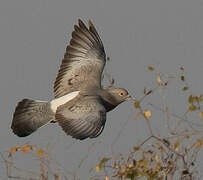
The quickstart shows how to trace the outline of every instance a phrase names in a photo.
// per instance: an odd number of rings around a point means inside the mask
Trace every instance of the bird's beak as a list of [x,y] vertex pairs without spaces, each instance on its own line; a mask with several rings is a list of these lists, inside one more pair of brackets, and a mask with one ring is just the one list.
[[137,100],[133,97],[129,95],[129,96],[126,97],[126,100],[135,100],[133,101]]

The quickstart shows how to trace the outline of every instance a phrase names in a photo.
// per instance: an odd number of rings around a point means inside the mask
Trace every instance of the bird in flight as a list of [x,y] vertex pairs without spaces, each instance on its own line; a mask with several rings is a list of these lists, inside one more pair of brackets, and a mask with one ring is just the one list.
[[88,22],[88,27],[80,20],[78,20],[78,25],[75,25],[69,45],[68,45],[54,84],[54,92],[55,98],[50,101],[42,101],[30,99],[24,99],[18,103],[14,113],[11,128],[16,135],[20,137],[24,137],[29,135],[44,125],[51,122],[57,122],[62,128],[66,134],[72,136],[73,138],[82,140],[88,138],[96,138],[101,134],[104,128],[106,120],[106,114],[124,101],[133,99],[124,88],[120,88],[108,87],[104,88],[101,84],[102,74],[106,61],[106,57],[103,44],[94,26],[90,20]]

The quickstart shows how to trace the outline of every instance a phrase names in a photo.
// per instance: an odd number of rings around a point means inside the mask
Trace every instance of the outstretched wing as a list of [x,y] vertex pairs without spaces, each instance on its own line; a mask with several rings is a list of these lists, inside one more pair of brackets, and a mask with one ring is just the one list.
[[78,20],[78,25],[74,25],[74,30],[72,33],[72,38],[69,45],[67,46],[66,51],[55,82],[54,87],[54,93],[56,98],[64,95],[68,93],[90,87],[101,87],[101,78],[103,69],[106,61],[106,57],[103,45],[101,40],[94,26],[89,19],[88,25],[89,23],[89,30],[81,20]]
[[100,135],[102,132],[105,125],[106,119],[106,111],[104,107],[100,104],[100,100],[99,97],[93,96],[86,96],[86,97],[79,99],[81,98],[75,98],[78,100],[70,102],[69,102],[64,105],[60,106],[57,110],[56,115],[56,119],[59,124],[66,133],[67,135],[71,135],[74,138],[82,140],[88,138],[94,138]]

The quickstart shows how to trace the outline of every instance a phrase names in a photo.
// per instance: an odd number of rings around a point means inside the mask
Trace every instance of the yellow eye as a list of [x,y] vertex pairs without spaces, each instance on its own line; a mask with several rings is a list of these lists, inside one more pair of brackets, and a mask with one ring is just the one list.
[[120,92],[119,95],[122,96],[125,94],[122,92]]

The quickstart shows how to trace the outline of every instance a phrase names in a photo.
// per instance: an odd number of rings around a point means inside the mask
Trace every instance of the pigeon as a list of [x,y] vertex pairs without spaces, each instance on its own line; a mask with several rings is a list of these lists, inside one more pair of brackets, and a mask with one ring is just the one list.
[[72,37],[69,44],[66,49],[65,54],[63,59],[54,84],[54,99],[50,101],[44,101],[29,99],[24,99],[17,104],[13,117],[11,128],[16,135],[20,137],[24,137],[31,134],[41,127],[51,122],[56,122],[63,130],[66,134],[71,136],[76,139],[83,140],[87,138],[96,138],[101,134],[105,126],[107,113],[124,101],[133,99],[124,88],[116,88],[111,86],[104,88],[101,83],[102,79],[102,74],[106,61],[106,56],[103,44],[99,35],[93,23],[89,20],[88,23],[88,28],[79,18],[78,23],[79,24],[74,26],[74,30],[72,33]]

